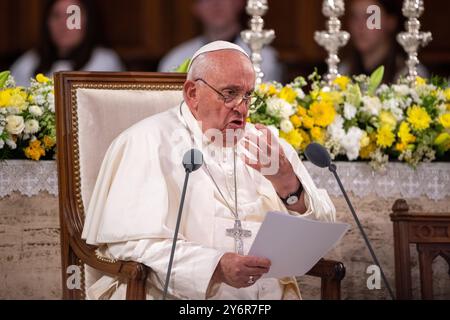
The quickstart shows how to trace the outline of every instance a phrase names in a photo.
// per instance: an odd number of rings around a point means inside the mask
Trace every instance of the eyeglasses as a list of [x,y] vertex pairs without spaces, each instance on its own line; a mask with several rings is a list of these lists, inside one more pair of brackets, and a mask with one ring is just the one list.
[[240,105],[243,101],[247,106],[250,103],[252,96],[253,93],[248,93],[240,94],[237,92],[231,89],[225,89],[221,92],[212,86],[204,80],[200,78],[199,78],[194,81],[200,81],[202,82],[219,95],[224,102],[225,106],[230,109]]

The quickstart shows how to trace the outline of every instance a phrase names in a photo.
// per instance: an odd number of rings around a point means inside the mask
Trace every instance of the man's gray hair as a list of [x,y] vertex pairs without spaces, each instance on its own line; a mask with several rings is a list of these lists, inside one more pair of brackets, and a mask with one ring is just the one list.
[[211,59],[208,59],[208,53],[204,53],[196,57],[194,61],[192,61],[190,68],[187,75],[187,80],[194,81],[199,78],[203,78],[207,73],[212,72],[216,69],[216,64],[212,63]]

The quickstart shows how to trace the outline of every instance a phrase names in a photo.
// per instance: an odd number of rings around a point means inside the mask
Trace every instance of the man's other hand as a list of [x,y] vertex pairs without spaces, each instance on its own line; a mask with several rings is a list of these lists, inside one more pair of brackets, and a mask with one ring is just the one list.
[[218,283],[225,283],[232,287],[239,288],[250,287],[266,273],[270,270],[271,262],[269,259],[251,256],[242,256],[235,253],[225,253],[222,257],[217,266],[211,281]]

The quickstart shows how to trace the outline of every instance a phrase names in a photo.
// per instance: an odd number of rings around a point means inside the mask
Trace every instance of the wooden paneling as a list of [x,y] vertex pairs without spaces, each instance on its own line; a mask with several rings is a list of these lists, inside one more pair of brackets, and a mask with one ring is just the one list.
[[[199,34],[200,30],[199,23],[194,19],[191,8],[194,0],[92,0],[98,3],[105,31],[105,36],[131,69],[136,70],[151,71],[155,69],[159,59],[174,46]],[[273,45],[279,52],[281,58],[289,67],[292,74],[324,63],[325,51],[314,42],[314,31],[325,29],[325,20],[321,12],[321,0],[269,0],[269,11],[266,17],[266,28],[275,29],[277,37]],[[42,14],[43,0],[0,0],[0,68],[2,68],[19,53],[31,48],[39,39],[39,27]],[[438,71],[442,74],[450,74],[450,31],[448,20],[450,13],[450,1],[442,0],[425,0],[426,11],[422,19],[423,25],[422,29],[433,32],[434,41],[420,53],[420,59],[433,71]]]

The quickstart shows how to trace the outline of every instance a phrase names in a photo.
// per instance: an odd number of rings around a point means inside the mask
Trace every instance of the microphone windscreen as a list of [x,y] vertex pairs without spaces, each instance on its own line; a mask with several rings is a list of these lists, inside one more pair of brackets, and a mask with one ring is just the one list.
[[196,149],[192,149],[185,153],[185,154],[183,158],[183,165],[186,170],[187,171],[192,172],[198,170],[203,164],[203,156],[202,152]]
[[321,145],[317,143],[312,143],[307,146],[307,147],[305,151],[305,154],[308,160],[312,162],[315,165],[322,168],[326,168],[330,166],[331,162],[331,158],[327,150]]

